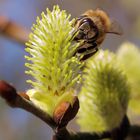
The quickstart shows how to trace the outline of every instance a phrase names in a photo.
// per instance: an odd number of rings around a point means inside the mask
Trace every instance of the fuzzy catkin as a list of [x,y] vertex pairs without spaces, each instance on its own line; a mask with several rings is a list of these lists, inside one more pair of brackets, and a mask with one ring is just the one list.
[[70,20],[70,15],[64,10],[60,10],[59,6],[55,6],[51,12],[48,8],[46,14],[42,11],[41,18],[37,17],[36,24],[34,24],[32,28],[32,32],[29,37],[29,41],[26,43],[27,47],[26,50],[30,55],[24,57],[29,61],[25,65],[30,69],[25,72],[32,76],[34,80],[27,80],[27,82],[31,84],[33,88],[26,93],[30,96],[30,100],[42,109],[52,115],[54,109],[59,103],[63,101],[67,101],[71,102],[74,94],[73,87],[76,83],[80,80],[81,76],[79,73],[82,64],[79,59],[73,56],[76,50],[79,45],[79,43],[73,41],[74,35],[74,29],[72,26],[73,20]]
[[128,103],[129,99],[129,88],[125,75],[124,75],[116,61],[116,56],[112,53],[108,51],[101,51],[98,53],[93,57],[89,60],[87,62],[83,77],[84,79],[83,86],[80,93],[79,97],[80,103],[80,110],[78,114],[78,119],[77,121],[83,131],[93,131],[101,133],[101,132],[105,131],[109,131],[119,126],[127,110]]

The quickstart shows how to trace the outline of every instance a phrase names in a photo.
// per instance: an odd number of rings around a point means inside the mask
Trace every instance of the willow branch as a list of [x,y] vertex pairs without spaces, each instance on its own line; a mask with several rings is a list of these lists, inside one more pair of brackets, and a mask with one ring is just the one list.
[[133,125],[132,127],[131,125],[128,135],[130,139],[131,140],[131,139],[133,140],[136,139],[134,140],[138,139],[136,140],[140,139],[140,126],[138,125]]
[[84,132],[78,132],[75,134],[71,134],[70,137],[71,137],[70,140],[97,140],[101,139],[110,138],[111,136],[110,132],[104,132],[100,134],[93,132],[92,133],[86,132],[88,133]]
[[29,30],[23,28],[23,27],[16,23],[3,16],[0,16],[0,34],[4,35],[16,41],[17,42],[19,42],[21,44],[25,44],[26,41],[27,43],[28,37],[28,36],[30,32]]
[[27,100],[27,95],[23,94],[23,93],[19,95],[19,93],[18,95],[15,88],[4,81],[0,81],[0,96],[4,99],[5,99],[8,104],[12,107],[17,108],[21,108],[33,114],[45,122],[53,129],[55,128],[55,124],[51,117],[47,113],[43,111],[39,108],[34,105],[30,100]]
[[[8,104],[9,105],[14,108],[21,108],[33,114],[42,120],[46,123],[53,129],[55,133],[54,137],[53,135],[53,140],[96,140],[108,138],[112,138],[112,132],[104,132],[100,134],[93,132],[91,133],[87,132],[82,132],[70,133],[65,127],[56,131],[58,129],[55,129],[57,126],[50,116],[45,112],[44,112],[39,108],[34,105],[29,99],[28,95],[25,94],[27,93],[23,93],[17,94],[17,93],[15,88],[4,81],[0,81],[0,95]],[[123,138],[127,136],[128,138],[129,136],[130,140],[135,138],[136,137],[140,137],[140,126],[135,125],[129,127],[129,121],[127,117],[128,116],[125,116],[122,122],[123,122],[120,126],[121,130],[120,128],[119,135],[120,133],[123,137]],[[119,138],[116,140],[120,140],[120,136]]]
[[72,136],[66,128],[67,127],[62,127],[64,128],[57,130],[59,131],[55,131],[55,135],[53,136],[52,140],[71,140],[71,138]]

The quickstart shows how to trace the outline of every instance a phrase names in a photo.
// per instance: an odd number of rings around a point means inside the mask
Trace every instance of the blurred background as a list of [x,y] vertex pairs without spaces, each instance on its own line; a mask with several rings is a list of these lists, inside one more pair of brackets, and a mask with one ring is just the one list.
[[[140,1],[138,0],[78,0],[21,0],[0,0],[0,16],[3,16],[12,21],[22,26],[27,30],[30,30],[32,25],[36,20],[36,16],[40,16],[41,12],[47,8],[52,9],[53,5],[58,4],[62,10],[64,9],[74,17],[78,17],[80,14],[89,9],[95,9],[99,7],[104,10],[109,14],[111,18],[119,22],[123,29],[124,34],[122,36],[110,35],[112,34],[107,35],[106,39],[102,45],[103,49],[109,48],[111,50],[115,51],[123,42],[128,41],[132,42],[138,46],[140,46]],[[13,109],[6,105],[4,101],[0,97],[0,140],[32,140],[30,139],[37,140],[50,140],[52,134],[52,130],[43,122],[31,114],[24,111],[20,109]],[[25,81],[29,78],[24,73],[25,69],[24,65],[25,61],[24,56],[26,53],[24,50],[25,45],[17,42],[4,35],[1,32],[0,37],[0,79],[6,80],[7,82],[11,83],[15,86],[18,91],[23,91],[27,90],[30,86]],[[78,127],[71,123],[70,129],[77,130]]]

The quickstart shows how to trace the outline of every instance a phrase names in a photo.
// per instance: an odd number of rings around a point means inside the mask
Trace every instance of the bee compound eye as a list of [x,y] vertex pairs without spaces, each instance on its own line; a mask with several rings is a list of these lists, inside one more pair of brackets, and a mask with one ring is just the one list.
[[92,42],[96,40],[99,34],[98,28],[94,25],[91,27],[91,29],[88,33],[86,37],[89,42],[91,42],[92,40]]
[[86,15],[82,15],[78,17],[77,20],[81,20],[86,17],[88,17]]
[[91,30],[90,27],[89,23],[87,22],[83,23],[80,27],[80,29],[84,31],[85,35],[86,34]]
[[87,35],[87,39],[90,39],[95,37],[96,36],[96,32],[94,30],[90,30],[92,31],[89,31]]
[[84,39],[85,34],[84,33],[82,30],[79,30],[77,37],[79,39]]

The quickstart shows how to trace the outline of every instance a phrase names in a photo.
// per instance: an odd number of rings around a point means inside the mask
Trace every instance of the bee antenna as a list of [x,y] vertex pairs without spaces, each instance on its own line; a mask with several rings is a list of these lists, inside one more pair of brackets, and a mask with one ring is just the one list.
[[123,35],[123,32],[115,32],[107,31],[106,33],[119,35]]

